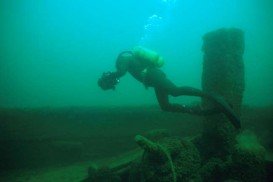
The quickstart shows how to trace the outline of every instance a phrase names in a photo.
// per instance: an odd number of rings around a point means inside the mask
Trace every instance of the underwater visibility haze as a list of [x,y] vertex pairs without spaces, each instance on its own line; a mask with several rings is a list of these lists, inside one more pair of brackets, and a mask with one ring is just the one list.
[[151,90],[147,91],[129,76],[124,77],[115,92],[102,92],[97,86],[97,80],[104,71],[114,70],[116,57],[122,51],[131,49],[137,45],[143,45],[158,52],[165,60],[164,70],[170,79],[179,85],[186,85],[201,88],[202,60],[202,38],[205,33],[220,28],[229,28],[233,27],[242,29],[245,34],[245,52],[244,56],[246,75],[246,87],[244,97],[244,104],[259,106],[272,105],[273,97],[272,71],[273,67],[271,46],[273,40],[272,5],[272,1],[244,0],[240,1],[232,0],[217,1],[211,0],[202,1],[178,0],[126,0],[112,1],[108,0],[96,1],[81,0],[77,1],[52,0],[38,1],[28,1],[2,0],[0,5],[1,11],[0,17],[1,25],[0,36],[1,40],[0,81],[0,107],[28,107],[93,106],[151,105],[156,104],[155,99]]

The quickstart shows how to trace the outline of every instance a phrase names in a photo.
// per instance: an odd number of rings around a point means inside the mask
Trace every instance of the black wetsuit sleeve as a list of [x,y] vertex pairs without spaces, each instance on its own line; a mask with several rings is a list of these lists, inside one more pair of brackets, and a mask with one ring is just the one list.
[[117,59],[116,64],[116,70],[118,71],[114,72],[114,73],[117,78],[119,78],[123,76],[127,73],[130,61],[132,59],[132,55],[130,51],[128,51],[120,53]]
[[116,70],[115,74],[117,78],[124,76],[127,72],[128,70],[128,61],[124,61],[124,60],[122,61],[117,61],[116,64]]

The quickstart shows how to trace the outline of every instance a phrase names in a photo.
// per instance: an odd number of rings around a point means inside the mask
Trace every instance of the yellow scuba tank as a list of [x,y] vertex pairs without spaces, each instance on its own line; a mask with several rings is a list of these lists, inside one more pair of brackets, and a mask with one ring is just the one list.
[[145,48],[141,46],[137,46],[133,48],[133,52],[132,50],[134,56],[138,59],[146,61],[148,63],[150,63],[156,67],[158,67],[158,68],[163,66],[164,65],[164,61],[162,56],[161,56],[156,52],[149,49]]

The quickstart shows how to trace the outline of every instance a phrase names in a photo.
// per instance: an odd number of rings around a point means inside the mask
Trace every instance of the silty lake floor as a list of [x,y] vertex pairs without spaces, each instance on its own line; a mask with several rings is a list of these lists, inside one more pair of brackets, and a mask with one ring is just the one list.
[[[0,181],[78,181],[86,177],[88,166],[95,165],[101,166],[119,160],[119,156],[134,152],[138,148],[134,141],[135,134],[144,134],[153,129],[167,129],[171,135],[175,135],[183,137],[190,136],[194,136],[200,134],[202,130],[202,117],[185,114],[177,114],[161,112],[158,107],[150,107],[130,107],[108,108],[82,108],[78,107],[60,108],[16,109],[1,109],[0,114],[0,134],[1,138],[0,163],[1,172]],[[242,126],[246,129],[250,130],[256,133],[261,142],[268,151],[267,157],[272,161],[273,141],[272,131],[273,127],[273,107],[253,108],[245,106],[242,111]]]

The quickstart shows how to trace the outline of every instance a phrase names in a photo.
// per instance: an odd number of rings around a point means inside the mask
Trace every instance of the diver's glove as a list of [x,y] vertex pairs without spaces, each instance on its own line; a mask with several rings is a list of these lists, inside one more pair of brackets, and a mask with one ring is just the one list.
[[110,72],[111,71],[107,72],[104,72],[101,77],[98,81],[98,85],[104,90],[111,90],[109,89],[115,90],[115,86],[119,83],[119,80],[114,72]]

